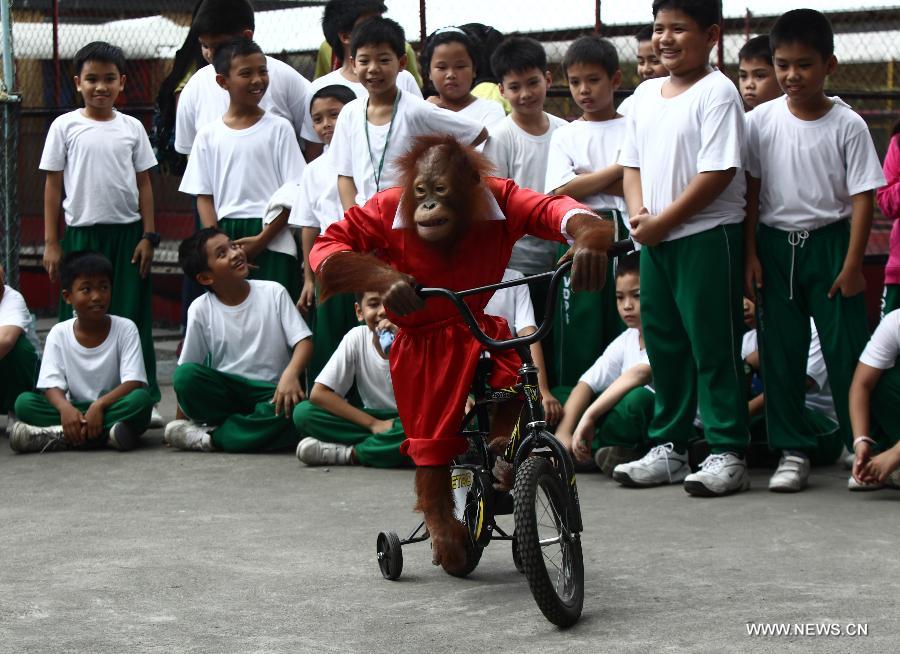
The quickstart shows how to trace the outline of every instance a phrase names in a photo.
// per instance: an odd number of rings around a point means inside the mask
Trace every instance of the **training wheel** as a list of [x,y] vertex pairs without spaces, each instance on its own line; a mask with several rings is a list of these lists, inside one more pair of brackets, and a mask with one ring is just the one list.
[[389,580],[395,580],[399,578],[402,572],[403,562],[400,539],[396,533],[392,532],[380,532],[377,539],[377,560],[383,577]]

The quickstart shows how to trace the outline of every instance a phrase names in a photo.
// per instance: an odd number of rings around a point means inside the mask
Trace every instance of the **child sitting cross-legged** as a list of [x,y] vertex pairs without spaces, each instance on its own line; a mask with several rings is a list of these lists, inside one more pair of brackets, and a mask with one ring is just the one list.
[[110,261],[98,253],[82,251],[69,254],[63,259],[60,271],[63,300],[71,306],[77,317],[59,323],[53,327],[47,337],[37,385],[38,392],[23,392],[14,403],[17,421],[10,432],[10,447],[17,452],[33,452],[53,449],[88,448],[106,445],[124,451],[138,446],[140,435],[149,427],[153,401],[148,389],[138,329],[131,320],[108,314],[112,293],[113,271]]
[[619,314],[628,328],[613,340],[596,362],[585,372],[570,394],[564,406],[562,420],[556,430],[556,437],[573,452],[577,462],[588,463],[593,453],[597,465],[604,474],[611,475],[615,465],[637,459],[648,449],[648,428],[653,414],[654,394],[646,385],[651,382],[651,371],[644,344],[641,319],[640,280],[638,255],[634,254],[619,259],[615,283],[616,300]]
[[[392,340],[398,328],[387,319],[380,292],[366,292],[358,295],[355,307],[358,320],[365,323],[350,330],[316,379],[309,400],[299,404],[293,412],[294,424],[302,439],[297,449],[297,457],[307,465],[325,465],[358,464],[386,468],[410,464],[411,460],[400,452],[400,446],[406,437],[398,416],[387,353],[384,349]],[[363,406],[360,410],[343,398],[355,381]]]
[[312,353],[311,333],[284,287],[275,281],[249,280],[247,258],[242,249],[223,232],[215,228],[205,228],[183,241],[179,249],[179,260],[185,274],[209,290],[189,306],[187,327],[181,355],[172,380],[181,415],[188,417],[170,422],[165,429],[166,442],[179,449],[207,451],[221,449],[231,453],[277,450],[295,446],[298,440],[291,418],[294,407],[304,398],[299,380]]

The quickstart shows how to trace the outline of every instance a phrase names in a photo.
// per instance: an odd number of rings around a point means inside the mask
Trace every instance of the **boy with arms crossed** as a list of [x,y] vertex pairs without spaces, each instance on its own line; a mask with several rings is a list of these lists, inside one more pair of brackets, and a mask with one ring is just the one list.
[[828,19],[815,10],[788,11],[773,26],[770,38],[778,81],[786,95],[754,109],[747,117],[750,180],[746,224],[746,292],[757,293],[764,384],[766,388],[766,417],[770,446],[784,454],[770,482],[770,490],[799,491],[805,487],[809,473],[809,453],[816,448],[816,436],[802,431],[806,356],[810,340],[810,317],[814,318],[828,370],[837,416],[846,445],[852,443],[848,396],[853,369],[868,339],[862,266],[873,215],[874,190],[885,181],[866,123],[838,98],[828,98],[823,91],[827,76],[834,71],[833,34]]
[[[386,468],[410,464],[411,460],[400,453],[400,446],[406,437],[398,416],[390,373],[390,363],[379,338],[388,331],[391,340],[398,328],[387,319],[380,292],[366,292],[359,295],[355,306],[358,320],[366,324],[355,327],[347,333],[321,373],[316,378],[309,401],[301,402],[293,412],[294,425],[302,439],[297,448],[297,458],[307,465],[364,465]],[[346,401],[345,396],[355,382],[364,408],[360,409]]]
[[289,212],[286,208],[270,223],[263,225],[262,216],[271,197],[286,183],[300,183],[305,164],[288,120],[264,111],[260,105],[269,85],[267,59],[257,44],[243,37],[239,37],[218,47],[214,60],[217,81],[231,98],[228,109],[220,119],[206,125],[199,130],[179,191],[197,196],[197,207],[203,227],[219,227],[242,246],[246,255],[257,267],[252,277],[281,283],[296,302],[299,297],[301,287],[300,270],[295,243],[286,229]]
[[148,391],[137,327],[128,319],[108,314],[112,294],[113,268],[106,258],[96,253],[81,251],[68,254],[62,262],[60,276],[64,301],[72,306],[77,316],[54,325],[47,337],[37,385],[38,392],[25,392],[16,400],[15,411],[18,419],[10,434],[10,447],[17,452],[37,452],[49,449],[88,448],[105,445],[124,451],[135,448],[139,443],[139,436],[149,427],[153,401]]
[[[716,497],[749,488],[750,481],[743,455],[748,443],[747,410],[739,349],[742,327],[742,231],[745,185],[743,168],[744,118],[740,97],[732,81],[709,66],[709,54],[719,38],[719,3],[715,0],[654,0],[654,45],[671,76],[644,82],[637,90],[619,163],[625,166],[623,182],[633,236],[641,245],[642,320],[647,351],[654,374],[656,404],[649,432],[652,448],[641,460],[616,466],[612,477],[625,485],[641,487],[683,482],[688,493]],[[697,473],[689,475],[687,449],[698,404],[711,453]]]
[[351,36],[350,51],[356,73],[369,94],[367,98],[360,98],[346,105],[338,118],[332,143],[333,155],[338,175],[338,189],[344,211],[355,205],[362,205],[377,192],[398,185],[397,172],[394,168],[394,160],[406,150],[414,136],[448,133],[463,142],[476,145],[487,139],[487,130],[481,125],[400,90],[397,85],[398,75],[406,64],[404,31],[395,21],[383,18],[373,18],[358,25]]
[[[81,49],[75,56],[75,84],[86,106],[61,116],[51,124],[39,167],[47,172],[44,199],[45,246],[43,264],[53,281],[57,279],[62,254],[85,250],[101,253],[111,262],[116,283],[110,301],[110,313],[127,318],[136,324],[141,338],[141,348],[151,396],[158,402],[160,394],[156,379],[156,363],[152,337],[152,295],[150,273],[154,249],[159,243],[159,235],[155,231],[153,199],[149,170],[157,163],[144,127],[136,118],[119,113],[114,107],[115,100],[125,87],[125,59],[121,49],[103,42],[94,42]],[[58,217],[63,185],[66,197],[62,203],[66,227],[62,242],[59,238]],[[61,300],[59,316],[61,322],[72,317],[71,305]]]
[[170,421],[165,430],[166,441],[177,449],[207,451],[219,449],[229,452],[256,452],[295,447],[298,439],[290,416],[303,397],[299,379],[311,355],[311,333],[284,288],[275,282],[249,279],[247,259],[242,249],[223,232],[214,228],[205,228],[183,241],[179,249],[179,261],[188,276],[208,288],[208,292],[196,299],[190,306],[184,344],[173,381],[180,411],[190,419]]
[[[180,94],[177,107],[175,149],[183,154],[190,154],[197,134],[204,125],[220,120],[229,107],[229,96],[217,82],[213,59],[218,47],[238,37],[252,39],[255,27],[254,11],[248,0],[205,0],[195,14],[191,27],[200,42],[203,57],[210,65],[200,69],[190,78]],[[308,142],[304,153],[309,161],[321,153],[321,146],[314,142],[315,136],[310,127],[305,129],[304,123],[308,109],[309,81],[287,64],[271,57],[265,57],[271,87],[260,103],[261,109],[290,121],[295,139],[302,138]]]

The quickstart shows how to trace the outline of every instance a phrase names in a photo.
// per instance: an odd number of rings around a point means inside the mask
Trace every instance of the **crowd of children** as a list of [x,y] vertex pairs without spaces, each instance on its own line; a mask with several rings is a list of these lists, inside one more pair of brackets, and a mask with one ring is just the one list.
[[[571,123],[544,110],[551,79],[543,46],[527,37],[512,36],[488,52],[473,26],[439,28],[423,45],[420,63],[427,99],[410,71],[406,36],[379,0],[328,0],[322,25],[336,68],[311,83],[253,43],[254,13],[247,0],[203,0],[191,26],[208,64],[191,75],[178,98],[175,148],[190,157],[179,189],[195,198],[200,229],[180,245],[179,261],[187,277],[205,291],[191,303],[174,381],[179,413],[165,427],[165,441],[179,450],[242,452],[294,449],[305,465],[408,466],[388,362],[395,327],[375,291],[320,301],[308,259],[313,242],[350,208],[399,183],[393,163],[419,135],[448,134],[482,150],[500,176],[537,192],[571,196],[614,223],[619,239],[630,235],[640,252],[610,262],[605,291],[573,295],[565,279],[551,337],[533,347],[547,419],[581,466],[594,467],[630,488],[680,483],[693,495],[718,496],[749,489],[748,454],[755,445],[780,457],[769,490],[790,493],[807,487],[811,464],[835,462],[843,445],[854,454],[850,490],[900,487],[900,371],[900,134],[894,135],[882,170],[866,124],[844,101],[823,91],[836,66],[831,25],[817,10],[790,10],[740,50],[738,87],[708,61],[720,36],[719,3],[713,0],[653,0],[653,24],[636,34],[639,88],[617,108],[613,100],[623,77],[613,44],[594,35],[573,41],[561,67],[580,116]],[[126,77],[122,50],[99,41],[84,47],[75,58],[75,83],[85,106],[53,121],[40,162],[46,176],[44,266],[63,288],[59,323],[50,332],[40,361],[26,332],[31,320],[22,296],[0,282],[0,410],[14,412],[9,443],[18,452],[103,446],[132,450],[151,423],[159,393],[151,334],[150,266],[158,244],[149,171],[156,163],[142,124],[114,109]],[[862,265],[876,198],[893,224],[882,321],[870,340],[864,304]],[[547,301],[547,280],[495,293],[485,312],[505,318],[513,334],[532,333]],[[565,248],[529,235],[516,243],[504,280],[552,270]],[[60,204],[66,227],[61,239],[58,227]]]

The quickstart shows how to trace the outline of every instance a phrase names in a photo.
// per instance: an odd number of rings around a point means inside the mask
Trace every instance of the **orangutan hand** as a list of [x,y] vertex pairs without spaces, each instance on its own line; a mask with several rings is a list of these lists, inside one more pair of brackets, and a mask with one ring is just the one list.
[[404,316],[424,308],[424,301],[415,291],[414,286],[405,278],[399,280],[392,284],[383,296],[383,303],[386,308],[397,315]]

